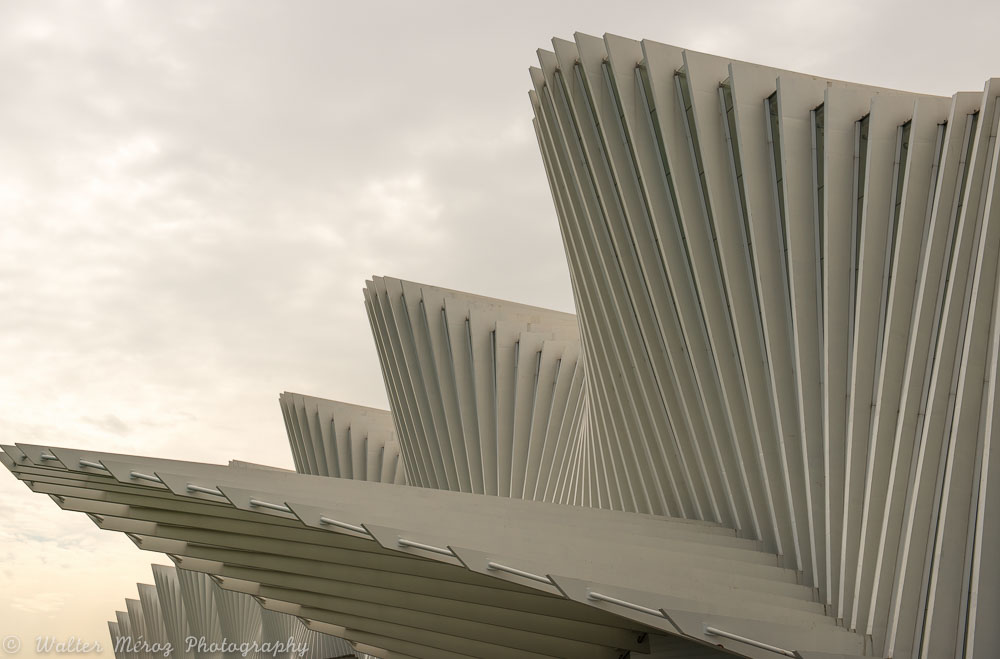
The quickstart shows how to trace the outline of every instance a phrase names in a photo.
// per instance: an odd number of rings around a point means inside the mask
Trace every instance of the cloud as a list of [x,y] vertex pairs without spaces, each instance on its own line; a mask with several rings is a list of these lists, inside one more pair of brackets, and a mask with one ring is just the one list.
[[98,428],[107,432],[119,435],[125,435],[129,433],[130,429],[129,425],[113,414],[109,413],[100,418],[88,417],[83,417],[82,420]]
[[10,606],[13,608],[31,614],[49,613],[61,610],[65,606],[67,598],[64,595],[48,592],[46,593],[38,593],[15,599]]

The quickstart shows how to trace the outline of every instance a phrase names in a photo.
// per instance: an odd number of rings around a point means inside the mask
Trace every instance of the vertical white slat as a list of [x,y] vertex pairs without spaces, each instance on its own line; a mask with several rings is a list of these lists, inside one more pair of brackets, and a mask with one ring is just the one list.
[[480,427],[481,451],[486,494],[498,495],[500,491],[498,481],[498,451],[496,391],[493,350],[491,337],[495,323],[475,310],[469,310],[469,335],[472,347]]
[[303,442],[304,452],[309,473],[320,474],[325,467],[321,467],[316,452],[316,442],[313,441],[309,416],[309,412],[306,408],[301,397],[296,402],[295,412],[297,425],[299,432]]
[[467,440],[456,388],[455,373],[452,355],[452,344],[445,307],[445,296],[442,290],[432,286],[421,286],[424,318],[429,338],[435,378],[435,386],[438,391],[444,411],[445,427],[437,429],[439,433],[446,430],[448,439],[454,459],[458,477],[459,491],[472,492],[472,475],[468,453],[472,438]]
[[[912,343],[922,256],[929,247],[935,187],[939,178],[940,156],[950,101],[943,99],[919,99],[911,122],[905,160],[897,163],[897,189],[895,205],[895,247],[881,351],[882,356],[874,398],[876,404],[871,425],[871,438],[867,461],[859,563],[863,569],[858,571],[856,578],[857,628],[874,637],[879,646],[884,638],[888,590],[882,588],[882,604],[877,601],[880,571],[889,568],[882,538],[888,533],[886,510],[893,498],[892,487],[897,471],[901,468],[897,430],[907,375],[907,354]],[[881,614],[882,621],[876,630],[874,617]],[[910,455],[908,451],[903,461],[908,469]],[[897,505],[896,518],[903,509]],[[898,524],[893,532],[898,539]]]
[[403,322],[408,330],[409,341],[403,342],[417,391],[418,408],[430,448],[435,455],[439,456],[448,488],[454,491],[462,491],[459,473],[459,462],[456,458],[455,448],[444,407],[439,377],[435,369],[434,343],[430,335],[423,289],[420,285],[407,281],[398,281],[402,292],[401,300],[406,311]]
[[[682,51],[643,41],[644,66],[637,69],[634,76],[637,112],[642,114],[631,124],[637,158],[648,196],[656,235],[677,307],[680,321],[692,358],[709,435],[729,482],[726,497],[737,499],[743,526],[752,537],[775,538],[769,534],[762,535],[760,510],[769,510],[758,473],[757,451],[753,439],[759,436],[743,431],[742,409],[733,407],[733,400],[742,396],[732,371],[733,357],[732,327],[716,313],[721,303],[718,273],[695,258],[705,250],[697,213],[705,208],[698,192],[692,189],[693,180],[689,154],[675,142],[685,138],[685,122],[672,90],[673,68],[683,62]],[[615,79],[621,87],[626,76],[624,71]],[[693,230],[694,243],[689,241],[689,232]]]
[[[123,636],[127,639],[133,639],[135,638],[132,632],[130,620],[127,612],[120,611],[116,611],[116,617],[119,634]],[[116,657],[122,657],[126,659],[134,659],[136,653],[130,651],[131,645],[126,642],[124,647],[120,655],[116,651]]]
[[622,402],[620,421],[628,431],[623,441],[629,450],[629,460],[638,480],[637,499],[648,502],[644,512],[658,512],[662,514],[680,514],[692,505],[689,496],[681,495],[679,475],[672,472],[681,465],[661,465],[667,472],[657,471],[651,448],[645,440],[653,431],[655,420],[650,413],[650,396],[657,390],[650,368],[649,344],[643,338],[640,326],[648,317],[648,306],[629,282],[638,280],[635,257],[626,250],[628,238],[624,234],[621,206],[595,124],[593,105],[578,65],[579,53],[575,43],[554,39],[553,45],[560,70],[556,75],[557,86],[554,91],[565,107],[570,123],[570,139],[575,141],[580,154],[576,162],[577,179],[592,199],[584,235],[589,239],[603,274],[614,292],[606,302],[609,312],[607,322],[618,329],[612,333],[617,348],[609,353],[615,370],[631,373],[632,377],[620,379],[616,388]]
[[392,311],[391,321],[398,334],[402,358],[406,365],[415,404],[415,410],[424,433],[424,439],[438,478],[439,486],[443,489],[455,490],[458,486],[458,479],[450,444],[445,437],[438,437],[437,428],[443,421],[439,418],[443,413],[428,372],[430,365],[425,347],[427,343],[422,318],[420,291],[418,287],[408,282],[385,277]]
[[[590,106],[597,124],[604,174],[613,179],[620,225],[612,234],[627,284],[635,299],[637,329],[649,355],[650,379],[655,388],[646,401],[650,413],[654,435],[643,438],[655,460],[677,465],[676,474],[683,497],[691,503],[691,515],[698,519],[720,519],[718,483],[709,480],[705,455],[699,443],[693,440],[687,410],[678,399],[679,377],[687,378],[687,369],[675,364],[676,358],[686,352],[679,334],[676,313],[650,225],[650,210],[642,191],[636,159],[622,120],[623,102],[619,99],[604,40],[577,34],[576,40],[580,57],[579,71],[587,89]],[[626,76],[628,82],[634,84],[634,73],[631,69]]]
[[[985,402],[986,418],[982,448],[982,460],[975,503],[974,531],[970,577],[968,617],[964,637],[964,659],[972,659],[977,656],[995,656],[1000,650],[1000,626],[995,624],[995,616],[1000,607],[1000,590],[995,585],[1000,582],[1000,565],[995,558],[1000,552],[1000,498],[997,480],[1000,476],[1000,452],[995,435],[1000,423],[1000,403],[997,399],[997,386],[1000,381],[1000,299],[1000,285],[994,294],[991,344],[990,351],[992,357],[987,375],[988,395]],[[996,222],[997,204],[995,185],[991,190],[991,209],[994,215],[992,222]]]
[[[757,454],[766,464],[762,469],[774,511],[789,509],[787,478],[787,469],[776,470],[769,442],[781,436],[763,420],[762,403],[765,409],[772,399],[760,378],[763,346],[760,341],[759,291],[754,291],[753,263],[749,252],[738,184],[734,179],[734,144],[740,144],[746,132],[737,99],[742,95],[738,81],[733,88],[735,122],[730,123],[727,107],[726,90],[720,87],[728,78],[732,86],[734,76],[727,60],[685,50],[683,76],[674,77],[679,100],[686,112],[686,135],[694,166],[698,169],[700,191],[713,242],[712,250],[716,263],[716,274],[725,296],[738,360],[738,371],[733,375],[742,386],[742,395],[752,438],[758,439]],[[775,514],[776,525],[781,531],[781,553],[786,565],[802,569],[794,514]]]
[[292,454],[294,467],[300,473],[305,473],[305,468],[304,459],[301,453],[300,445],[300,441],[297,428],[293,426],[291,414],[292,403],[288,393],[279,394],[279,402]]
[[448,299],[444,299],[442,312],[449,339],[450,364],[454,391],[456,398],[454,402],[461,420],[461,435],[465,448],[468,465],[471,492],[484,493],[483,467],[481,451],[482,440],[479,434],[478,412],[476,405],[476,383],[473,374],[472,357],[467,338],[467,323],[469,311],[459,304],[451,305]]
[[[363,292],[366,309],[382,372],[397,437],[404,437],[409,419],[397,388],[397,381],[393,376],[393,366],[387,342],[380,306],[377,300],[378,294],[374,280],[367,281]],[[400,442],[399,447],[403,460],[402,469],[405,473],[407,482],[417,486],[426,486],[421,466],[412,446],[405,440]]]
[[960,364],[959,344],[967,323],[974,249],[978,241],[980,225],[976,220],[977,203],[981,189],[982,172],[990,129],[988,121],[977,120],[962,184],[954,244],[946,275],[946,284],[938,321],[940,326],[935,339],[932,367],[922,412],[923,418],[917,425],[916,452],[909,480],[900,551],[895,579],[896,584],[890,610],[890,629],[886,648],[888,652],[917,654],[920,649],[934,531],[938,514],[946,457],[945,435],[954,411],[952,392],[957,384]]
[[214,597],[214,585],[208,575],[183,569],[176,569],[177,577],[191,635],[199,640],[203,638],[207,644],[218,643],[222,640],[222,633]]
[[512,463],[512,455],[514,440],[514,418],[519,350],[517,343],[518,332],[516,325],[507,323],[499,319],[493,322],[491,333],[492,349],[491,360],[493,364],[495,381],[496,429],[496,460],[498,495],[510,497]]
[[963,210],[966,217],[977,225],[977,234],[970,257],[970,272],[966,295],[968,317],[957,345],[957,376],[953,381],[950,397],[953,402],[951,417],[944,429],[944,470],[927,592],[927,600],[921,648],[921,657],[935,657],[947,652],[959,657],[963,652],[961,630],[965,625],[965,607],[968,600],[969,558],[974,531],[969,527],[976,495],[972,484],[977,483],[982,447],[983,400],[988,392],[984,376],[991,356],[988,352],[1000,241],[1000,222],[991,205],[1000,157],[997,135],[1000,118],[1000,83],[987,84],[982,106],[981,133],[970,186]]
[[126,655],[124,648],[124,644],[123,635],[121,631],[119,623],[116,621],[108,621],[109,635],[111,639],[111,648],[116,659],[124,659]]
[[138,593],[145,625],[145,631],[147,635],[146,641],[152,646],[163,648],[167,646],[169,640],[162,610],[155,586],[148,584],[137,584]]
[[783,209],[787,251],[785,257],[792,326],[792,348],[798,426],[804,506],[808,527],[808,563],[813,584],[820,588],[822,598],[826,597],[825,545],[823,535],[826,524],[824,501],[824,458],[822,432],[821,357],[821,318],[822,296],[819,246],[820,230],[815,213],[818,203],[813,170],[813,139],[812,111],[823,103],[826,83],[811,77],[781,72],[776,81],[777,123],[783,184],[778,191]]
[[[885,433],[879,434],[881,424],[888,430],[895,424],[893,416],[898,408],[898,385],[907,333],[899,324],[899,312],[907,328],[909,323],[912,283],[915,279],[915,265],[923,230],[928,184],[936,138],[936,120],[924,121],[918,101],[913,107],[910,120],[896,127],[895,153],[891,171],[885,237],[881,300],[878,316],[880,324],[876,336],[874,371],[867,431],[861,427],[860,444],[865,452],[863,479],[855,484],[862,492],[854,584],[845,585],[854,592],[849,627],[854,628],[865,625],[870,604],[872,580],[877,561],[878,520],[871,509],[874,496],[878,506],[884,501],[890,442]],[[925,182],[921,187],[909,178],[908,171],[917,169]],[[922,133],[925,148],[917,153],[917,133]],[[916,193],[918,199],[906,200],[908,190]],[[890,420],[884,424],[880,423],[883,410]],[[902,279],[908,282],[901,287],[897,285]],[[892,369],[887,380],[887,369]]]
[[690,268],[678,231],[672,197],[664,172],[643,73],[643,53],[641,43],[605,34],[609,59],[607,66],[612,71],[617,100],[621,105],[620,126],[631,156],[632,175],[636,178],[644,203],[644,222],[632,221],[645,235],[640,242],[651,252],[645,257],[656,267],[650,266],[650,279],[662,278],[662,284],[654,295],[655,309],[667,318],[665,329],[671,348],[671,381],[668,388],[676,388],[680,401],[684,433],[696,444],[707,444],[710,448],[701,451],[699,470],[710,487],[724,523],[758,536],[758,532],[753,518],[739,445],[727,431],[714,362]]
[[614,121],[628,154],[627,174],[634,179],[642,200],[640,211],[629,218],[641,248],[655,313],[660,318],[661,330],[669,347],[664,398],[677,398],[667,409],[681,420],[677,431],[685,441],[685,450],[693,456],[699,478],[704,482],[712,508],[723,522],[738,529],[748,526],[750,534],[758,535],[750,510],[746,482],[741,478],[740,449],[725,429],[715,367],[690,268],[678,231],[672,195],[661,158],[644,77],[642,45],[637,42],[606,34],[609,61],[604,64],[609,84],[613,85],[618,116]]
[[[337,441],[337,435],[332,412],[326,407],[326,403],[321,400],[310,397],[303,396],[298,399],[306,411],[309,431],[308,436],[310,441],[315,443],[319,470],[319,475],[332,476],[343,476],[346,470],[342,468],[342,461]],[[321,451],[322,459],[318,458]]]
[[533,499],[537,488],[539,472],[542,468],[541,462],[545,441],[545,436],[551,426],[555,390],[558,383],[558,374],[563,350],[561,345],[555,344],[547,335],[542,335],[540,345],[535,357],[535,374],[533,380],[533,388],[530,405],[531,415],[527,435],[524,457],[522,486],[517,498]]
[[332,456],[333,447],[328,445],[323,439],[323,433],[320,422],[318,408],[315,400],[303,399],[303,404],[305,424],[303,428],[309,438],[318,472],[323,475],[331,475],[335,462]]
[[[636,248],[642,239],[636,237],[631,215],[644,213],[633,176],[624,170],[631,165],[619,132],[602,131],[606,118],[617,122],[619,115],[612,91],[608,86],[605,67],[606,51],[602,40],[578,36],[587,50],[576,47],[577,61],[573,64],[572,77],[565,77],[572,102],[590,177],[598,192],[606,235],[604,264],[611,277],[619,278],[627,298],[617,309],[618,318],[628,326],[624,333],[632,337],[626,347],[627,368],[634,371],[636,377],[626,380],[625,388],[634,408],[643,411],[638,424],[639,434],[635,439],[638,455],[650,465],[651,477],[645,482],[651,498],[663,500],[673,514],[703,519],[708,494],[691,477],[693,456],[686,456],[679,444],[672,418],[664,413],[664,386],[660,374],[668,370],[666,353],[645,275],[646,265]],[[602,242],[605,234],[599,233]]]
[[125,599],[133,642],[136,644],[137,650],[135,653],[139,659],[151,659],[152,653],[145,648],[149,647],[142,642],[149,638],[146,628],[141,603],[138,599]]
[[883,95],[872,99],[867,121],[862,124],[861,131],[867,130],[867,140],[860,145],[864,179],[859,171],[856,182],[859,201],[855,211],[857,221],[855,238],[857,271],[855,290],[845,463],[844,517],[841,550],[840,594],[842,607],[838,613],[852,629],[856,623],[855,582],[860,551],[865,478],[876,379],[881,358],[881,339],[884,332],[885,310],[892,255],[888,255],[894,168],[900,126],[913,117],[914,100],[911,96]]
[[731,279],[739,285],[744,308],[741,323],[749,396],[753,404],[753,417],[761,435],[766,474],[777,515],[784,525],[786,552],[797,567],[805,571],[809,583],[815,583],[807,557],[809,548],[808,515],[800,507],[796,516],[796,502],[806,502],[798,441],[798,409],[789,329],[788,288],[784,265],[785,261],[782,220],[777,203],[770,119],[767,99],[774,97],[777,71],[734,62],[728,68],[733,100],[733,120],[735,148],[731,145],[726,156],[733,161],[730,186],[734,207],[734,221],[729,231],[739,237],[739,245],[731,248],[734,255]]
[[852,233],[852,217],[855,206],[855,133],[857,121],[869,110],[872,94],[871,90],[832,86],[826,90],[824,100],[824,157],[823,236],[823,339],[824,425],[823,434],[826,481],[824,494],[826,514],[825,540],[827,560],[827,603],[839,612],[842,552],[845,469],[845,447],[850,356],[850,328],[853,324],[852,256],[855,242]]
[[585,341],[591,365],[587,372],[594,372],[592,403],[599,408],[595,412],[613,449],[611,453],[623,497],[624,510],[650,511],[651,505],[644,484],[644,475],[638,467],[632,437],[637,434],[633,428],[634,414],[624,414],[626,392],[611,384],[617,381],[612,363],[624,353],[623,339],[609,328],[622,326],[620,321],[612,321],[614,312],[611,308],[623,295],[616,295],[610,288],[611,281],[603,269],[595,247],[592,231],[585,229],[584,221],[597,212],[590,183],[578,174],[585,166],[564,90],[554,55],[540,51],[539,58],[546,81],[544,104],[562,167],[564,183],[571,189],[570,197],[577,211],[566,217],[573,222],[567,225],[571,254],[577,255],[571,269],[580,269],[577,281],[590,283],[593,287],[585,296],[586,306],[581,306],[581,322],[589,341]]
[[181,658],[186,658],[193,655],[187,649],[187,638],[191,635],[177,578],[175,568],[162,565],[151,565],[161,612],[163,617],[167,637],[175,652],[171,655]]
[[[220,587],[213,582],[215,590],[214,597],[223,636],[228,642],[252,643],[261,641],[261,609],[255,600],[248,594],[227,590]],[[258,653],[250,653],[256,657]]]
[[[540,493],[536,488],[536,498],[554,502],[569,451],[567,446],[583,427],[573,422],[578,418],[578,408],[584,396],[590,395],[585,383],[585,368],[578,348],[573,354],[571,391],[564,400],[560,395],[557,409],[561,410],[554,436],[546,441],[546,448],[543,452],[543,462],[549,466],[541,469],[540,479],[544,476],[544,488]],[[549,99],[542,70],[533,68],[531,72],[536,88],[530,95],[536,117],[535,126],[559,221],[564,228],[562,232],[568,258],[572,264],[576,254],[572,237],[566,229],[566,209],[570,206],[567,187],[550,129],[550,117],[542,104]],[[608,480],[608,492],[598,492],[599,505],[624,509],[624,505],[616,479]],[[589,291],[577,275],[577,271],[571,267],[570,272],[578,307],[589,307]],[[585,343],[587,322],[585,318],[580,318],[581,341]],[[602,449],[610,450],[609,442],[602,442]],[[560,371],[565,374],[569,371],[560,363]],[[614,478],[615,474],[613,469],[609,472]],[[551,458],[547,450],[551,446]]]
[[424,388],[420,379],[406,303],[400,281],[390,278],[379,278],[384,288],[379,292],[386,328],[400,383],[397,387],[403,392],[409,414],[414,440],[418,443],[423,460],[426,474],[431,480],[430,486],[440,489],[449,489],[449,483],[441,453],[431,435],[433,431],[427,407]]
[[[705,201],[702,195],[694,154],[689,148],[687,119],[676,95],[675,71],[683,65],[683,51],[644,40],[642,45],[645,58],[646,78],[640,78],[649,83],[647,105],[656,115],[652,125],[661,137],[657,145],[660,151],[662,173],[665,177],[675,213],[672,230],[664,233],[686,252],[690,273],[690,284],[697,293],[697,304],[705,326],[724,411],[721,419],[729,436],[740,443],[743,456],[759,457],[759,437],[751,428],[747,414],[747,402],[732,324],[728,316],[726,295],[717,266]],[[781,544],[767,497],[767,488],[757,478],[746,478],[752,493],[751,526],[760,528],[765,541],[779,552]]]
[[387,311],[387,294],[384,280],[380,277],[373,277],[367,294],[368,306],[371,310],[371,316],[374,321],[373,334],[377,327],[379,353],[385,376],[390,403],[404,455],[409,454],[409,469],[412,473],[413,483],[422,487],[435,487],[437,483],[436,475],[430,463],[422,436],[423,429],[418,425],[406,380],[405,371],[401,371],[402,364],[398,360],[398,340],[394,339],[394,334],[389,322]]

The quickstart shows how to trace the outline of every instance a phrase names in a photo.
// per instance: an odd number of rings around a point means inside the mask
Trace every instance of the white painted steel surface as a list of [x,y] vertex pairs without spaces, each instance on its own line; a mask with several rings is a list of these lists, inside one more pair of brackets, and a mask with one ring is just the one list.
[[[872,655],[902,657],[991,656],[1000,651],[998,626],[980,624],[1000,585],[982,541],[994,537],[989,483],[996,374],[993,341],[998,329],[997,131],[999,82],[988,81],[984,91],[941,98],[828,80],[698,53],[652,42],[577,34],[574,41],[554,40],[552,52],[540,51],[529,99],[576,290],[581,327],[596,340],[584,344],[594,414],[608,420],[596,443],[627,446],[613,454],[629,479],[597,483],[614,507],[720,521],[782,556],[845,627],[867,636]],[[657,470],[656,455],[666,456],[669,469]]]
[[[127,612],[116,612],[117,622],[108,622],[112,638],[112,649],[117,659],[130,659],[137,656],[163,656],[169,643],[171,657],[205,659],[242,656],[242,646],[259,648],[245,656],[252,657],[323,659],[349,657],[363,659],[366,655],[357,651],[343,639],[309,630],[294,616],[265,609],[250,595],[221,589],[208,574],[159,565],[152,565],[155,584],[137,584],[139,600],[126,600]],[[121,640],[123,618],[134,635]],[[262,652],[258,649],[279,647],[283,652]],[[231,652],[222,652],[223,642],[236,648]],[[201,648],[210,648],[214,643],[217,651],[203,652]]]
[[994,441],[1000,338],[1000,200],[995,199],[1000,158],[1000,79],[948,99],[828,80],[649,42],[579,34],[538,52],[539,66],[530,70],[534,125],[564,244],[577,306],[577,316],[386,277],[366,282],[364,298],[389,399],[388,412],[284,392],[280,401],[298,474],[245,463],[225,467],[30,445],[5,446],[0,461],[31,488],[129,538],[220,587],[215,618],[204,603],[208,581],[162,575],[108,625],[111,635],[252,634],[285,628],[283,613],[384,657],[696,657],[726,652],[750,657],[991,657],[1000,655],[1000,517]]

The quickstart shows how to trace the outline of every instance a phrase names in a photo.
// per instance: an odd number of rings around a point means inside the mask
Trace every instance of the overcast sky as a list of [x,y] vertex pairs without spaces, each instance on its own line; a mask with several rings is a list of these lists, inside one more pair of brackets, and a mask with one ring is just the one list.
[[[367,276],[382,274],[569,311],[573,306],[564,254],[531,124],[527,68],[553,35],[618,33],[829,77],[936,94],[981,89],[989,75],[1000,75],[1000,2],[599,2],[197,2],[2,2],[0,11],[0,441],[37,443],[219,462],[233,458],[292,466],[276,396],[284,389],[385,408],[386,399],[360,291]],[[21,635],[27,657],[38,633],[108,642],[105,622],[135,594],[135,581],[152,582],[148,563],[168,560],[136,549],[122,534],[101,533],[84,516],[61,512],[46,497],[31,494],[3,470],[0,482],[0,636]]]

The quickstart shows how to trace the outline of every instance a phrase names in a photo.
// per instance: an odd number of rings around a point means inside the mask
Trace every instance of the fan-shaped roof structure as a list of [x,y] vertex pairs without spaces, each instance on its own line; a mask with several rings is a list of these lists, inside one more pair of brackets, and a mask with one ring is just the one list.
[[[155,584],[137,584],[139,600],[126,599],[126,612],[116,612],[116,621],[108,623],[116,659],[129,659],[157,655],[188,659],[217,659],[225,656],[272,657],[320,659],[347,657],[362,659],[368,655],[357,652],[346,640],[310,630],[295,616],[262,608],[252,595],[221,589],[209,574],[160,565],[152,565]],[[126,635],[121,632],[123,622],[132,631]]]
[[[576,316],[384,277],[369,280],[363,293],[389,398],[388,412],[287,393],[280,400],[298,472],[235,463],[228,467],[33,445],[4,446],[0,461],[30,488],[192,571],[213,576],[214,584],[383,657],[761,657],[992,657],[1000,654],[1000,536],[998,452],[992,449],[1000,358],[1000,201],[995,199],[1000,168],[1000,79],[947,99],[830,80],[643,41],[578,35],[539,52],[529,95],[576,298]],[[282,627],[236,595],[219,595],[220,613],[187,616],[190,632],[249,634]],[[113,636],[176,634],[177,612],[144,588],[109,627]]]
[[396,427],[411,472],[408,482],[424,487],[537,500],[586,503],[582,477],[572,466],[588,448],[588,410],[578,326],[574,315],[386,277],[374,277],[364,289],[365,300]]
[[996,202],[1000,80],[989,80],[982,91],[935,97],[830,80],[713,56],[654,42],[577,34],[573,41],[556,39],[531,72],[535,125],[566,248],[578,304],[595,417],[603,418],[615,468],[597,485],[609,492],[615,507],[721,521],[783,556],[843,624],[870,638],[878,656],[986,656],[999,650],[996,626],[978,624],[984,611],[995,611],[1000,580],[984,560],[999,539],[990,493],[992,419],[995,409],[1000,203]]
[[766,645],[783,640],[800,647],[861,654],[864,638],[837,626],[793,571],[777,565],[777,557],[718,524],[545,503],[278,472],[250,473],[229,467],[26,445],[5,446],[2,461],[35,492],[50,494],[61,508],[86,513],[102,529],[124,532],[142,549],[165,553],[182,569],[214,575],[222,588],[256,596],[265,608],[308,619],[311,628],[382,649],[379,657],[620,657],[622,652],[640,654],[669,649],[676,656],[713,656],[712,643],[765,657],[739,638]]

